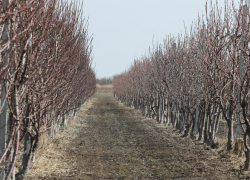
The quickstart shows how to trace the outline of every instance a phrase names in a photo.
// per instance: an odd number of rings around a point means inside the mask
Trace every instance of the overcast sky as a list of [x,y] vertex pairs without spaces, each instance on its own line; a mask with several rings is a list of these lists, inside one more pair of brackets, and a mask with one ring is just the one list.
[[[84,16],[89,19],[89,34],[93,36],[93,55],[94,53],[93,67],[95,67],[97,78],[108,77],[118,74],[129,68],[135,57],[136,58],[140,58],[152,45],[154,36],[154,42],[162,43],[165,37],[171,34],[176,36],[180,33],[184,33],[184,23],[189,28],[193,20],[198,20],[198,13],[205,12],[205,8],[206,0],[84,0]],[[219,6],[223,6],[225,0],[219,0]],[[234,0],[238,8],[238,2],[241,0]]]

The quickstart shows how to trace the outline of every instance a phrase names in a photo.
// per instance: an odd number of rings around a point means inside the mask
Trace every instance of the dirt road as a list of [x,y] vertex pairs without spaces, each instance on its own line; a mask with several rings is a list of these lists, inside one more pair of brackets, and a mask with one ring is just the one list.
[[126,107],[114,99],[111,94],[98,93],[81,110],[75,120],[70,123],[66,131],[58,135],[48,147],[45,151],[43,156],[34,163],[30,171],[29,179],[81,179],[85,180],[110,179],[136,179],[140,180],[153,179],[236,179],[238,174],[234,169],[236,165],[232,158],[218,158],[218,156],[214,156],[212,151],[207,149],[200,143],[181,137],[174,132],[172,128],[161,125],[154,121],[141,116],[140,112],[131,108]]

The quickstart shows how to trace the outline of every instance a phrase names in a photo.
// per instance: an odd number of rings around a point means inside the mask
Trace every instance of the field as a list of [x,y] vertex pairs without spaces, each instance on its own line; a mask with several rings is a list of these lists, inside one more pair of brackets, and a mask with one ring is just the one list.
[[[71,121],[66,131],[59,133],[53,141],[48,146],[41,157],[31,167],[28,179],[82,179],[86,180],[91,179],[198,179],[238,179],[239,167],[239,162],[236,156],[227,154],[221,155],[200,143],[188,138],[183,138],[171,128],[157,123],[151,119],[144,118],[138,110],[126,107],[114,99],[112,93],[96,93],[94,97],[90,100],[82,107],[75,120]],[[247,176],[247,173],[239,177]]]
[[112,93],[113,91],[113,85],[112,84],[104,85],[96,84],[97,92],[98,93]]

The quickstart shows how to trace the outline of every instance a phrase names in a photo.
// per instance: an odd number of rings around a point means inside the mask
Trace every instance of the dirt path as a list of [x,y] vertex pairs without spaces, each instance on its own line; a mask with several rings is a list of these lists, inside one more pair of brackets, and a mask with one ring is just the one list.
[[237,174],[233,169],[236,165],[232,158],[222,159],[217,156],[213,156],[213,152],[204,148],[204,146],[194,141],[180,137],[173,132],[172,128],[157,124],[155,121],[142,117],[139,111],[124,106],[113,98],[111,94],[96,94],[94,98],[85,106],[82,108],[75,121],[72,121],[66,131],[58,135],[48,147],[41,158],[34,164],[30,171],[29,179],[81,179],[85,180],[108,179],[136,179],[140,180],[149,179],[229,179],[237,179]]

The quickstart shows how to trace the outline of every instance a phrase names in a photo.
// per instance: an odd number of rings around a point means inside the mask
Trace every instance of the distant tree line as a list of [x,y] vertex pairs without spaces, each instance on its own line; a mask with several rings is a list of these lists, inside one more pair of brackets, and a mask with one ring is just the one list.
[[98,84],[103,85],[112,84],[113,82],[113,77],[106,77],[102,78],[99,79],[98,77],[96,81],[97,83]]

